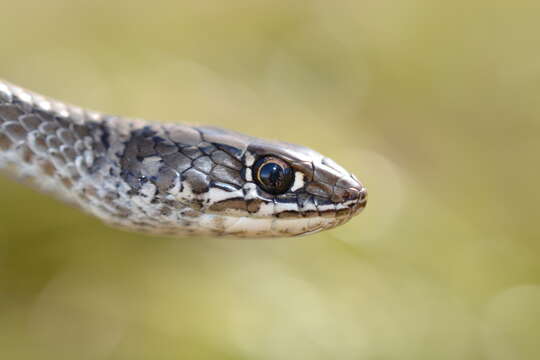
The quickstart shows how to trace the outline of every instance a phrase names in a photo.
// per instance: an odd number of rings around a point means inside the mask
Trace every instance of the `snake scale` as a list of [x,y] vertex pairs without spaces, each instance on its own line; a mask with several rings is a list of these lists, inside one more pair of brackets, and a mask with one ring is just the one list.
[[355,177],[331,160],[308,148],[287,143],[267,141],[223,129],[211,127],[195,127],[177,124],[160,124],[98,113],[50,99],[0,80],[0,168],[19,178],[25,179],[37,187],[73,204],[114,226],[129,230],[168,235],[259,237],[279,237],[309,234],[345,223],[366,206],[367,190]]

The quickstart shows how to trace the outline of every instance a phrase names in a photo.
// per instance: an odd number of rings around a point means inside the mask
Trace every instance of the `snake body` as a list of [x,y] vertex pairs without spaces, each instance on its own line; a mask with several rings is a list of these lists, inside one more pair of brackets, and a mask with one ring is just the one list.
[[365,188],[355,177],[331,160],[308,148],[286,143],[267,141],[219,128],[154,123],[93,112],[50,99],[0,80],[0,168],[20,178],[27,179],[39,188],[76,205],[112,225],[130,230],[170,235],[196,235],[252,237],[276,237],[308,234],[343,224],[365,207],[367,199]]

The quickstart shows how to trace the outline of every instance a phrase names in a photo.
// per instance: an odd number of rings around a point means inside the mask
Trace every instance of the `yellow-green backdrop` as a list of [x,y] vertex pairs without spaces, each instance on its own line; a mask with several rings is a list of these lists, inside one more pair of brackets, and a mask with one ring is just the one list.
[[196,238],[154,238],[110,229],[81,212],[4,177],[0,178],[0,359],[127,359],[375,360],[392,359],[540,359],[540,240],[538,203],[540,199],[540,13],[537,1],[341,0],[337,1],[245,0],[209,1],[0,0],[0,77],[36,91],[92,109],[154,120],[218,125],[258,136],[304,144],[326,154],[356,174],[367,186],[371,197],[366,211],[342,228],[312,236],[279,240],[243,240]]

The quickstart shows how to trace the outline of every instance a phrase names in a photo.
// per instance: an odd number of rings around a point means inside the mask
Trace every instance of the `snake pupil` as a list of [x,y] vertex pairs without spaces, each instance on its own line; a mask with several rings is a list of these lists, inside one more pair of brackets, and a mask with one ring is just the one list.
[[261,188],[267,192],[275,195],[282,194],[288,191],[292,185],[294,178],[293,172],[289,165],[279,159],[275,159],[270,157],[266,157],[258,161],[256,165],[256,180]]

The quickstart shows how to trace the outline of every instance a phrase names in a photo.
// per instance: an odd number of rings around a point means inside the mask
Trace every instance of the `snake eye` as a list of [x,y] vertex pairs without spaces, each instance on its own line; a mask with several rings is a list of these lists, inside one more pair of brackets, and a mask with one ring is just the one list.
[[288,191],[291,187],[294,181],[294,173],[291,167],[283,160],[269,156],[260,158],[256,163],[254,167],[255,181],[263,190],[271,194],[276,195],[282,194]]

